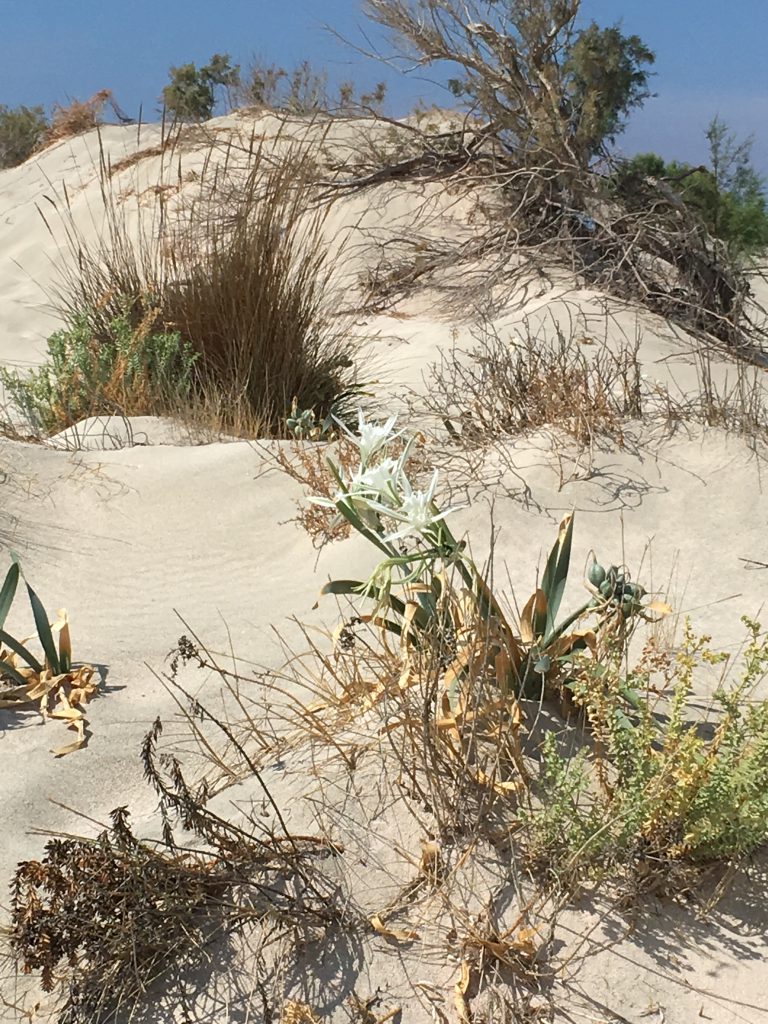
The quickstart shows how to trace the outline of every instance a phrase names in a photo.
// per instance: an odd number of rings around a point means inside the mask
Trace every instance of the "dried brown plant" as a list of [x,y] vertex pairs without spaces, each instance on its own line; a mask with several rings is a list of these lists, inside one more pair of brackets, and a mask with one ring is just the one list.
[[102,114],[106,105],[113,102],[111,90],[105,89],[97,93],[88,100],[83,102],[75,100],[64,106],[58,104],[54,106],[50,124],[39,148],[45,149],[65,139],[74,137],[97,128],[102,122]]

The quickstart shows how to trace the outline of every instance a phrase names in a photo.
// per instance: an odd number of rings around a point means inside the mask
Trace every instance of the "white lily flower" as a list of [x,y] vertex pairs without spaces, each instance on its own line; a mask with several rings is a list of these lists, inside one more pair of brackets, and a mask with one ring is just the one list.
[[368,469],[360,469],[347,481],[342,478],[342,489],[338,490],[332,498],[311,496],[307,499],[314,504],[331,507],[342,501],[364,504],[368,496],[378,501],[397,501],[397,491],[402,471],[401,461],[388,458]]
[[402,473],[401,460],[387,458],[367,469],[362,468],[355,473],[349,483],[349,491],[354,494],[368,495],[378,500],[382,500],[390,503],[395,501]]
[[361,466],[365,468],[372,456],[383,448],[396,437],[400,435],[402,431],[394,432],[397,416],[391,416],[382,424],[366,422],[362,409],[358,409],[358,429],[357,436],[342,426],[346,434],[358,447],[360,451]]
[[415,535],[420,536],[428,528],[444,519],[453,512],[458,510],[459,506],[452,506],[441,512],[436,512],[434,506],[434,498],[439,472],[435,471],[427,491],[414,491],[404,473],[402,475],[402,481],[404,496],[400,505],[396,508],[391,508],[374,501],[369,501],[370,508],[402,524],[399,529],[385,536],[382,540],[389,542]]

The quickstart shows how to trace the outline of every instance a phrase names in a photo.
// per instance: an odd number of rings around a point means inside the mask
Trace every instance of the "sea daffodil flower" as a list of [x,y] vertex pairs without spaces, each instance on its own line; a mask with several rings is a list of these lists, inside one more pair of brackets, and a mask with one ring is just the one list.
[[414,535],[421,536],[430,527],[443,520],[450,514],[458,510],[459,506],[453,506],[441,511],[437,510],[434,501],[434,494],[437,486],[438,474],[436,470],[426,491],[413,490],[406,476],[402,473],[402,486],[403,496],[399,506],[392,508],[375,501],[368,500],[369,508],[401,524],[400,528],[386,535],[383,539],[387,543]]
[[394,432],[397,416],[391,416],[382,424],[366,422],[363,411],[358,409],[358,427],[357,434],[354,434],[341,424],[342,428],[349,438],[358,446],[360,453],[361,467],[366,468],[371,458],[391,441],[400,435],[402,431]]

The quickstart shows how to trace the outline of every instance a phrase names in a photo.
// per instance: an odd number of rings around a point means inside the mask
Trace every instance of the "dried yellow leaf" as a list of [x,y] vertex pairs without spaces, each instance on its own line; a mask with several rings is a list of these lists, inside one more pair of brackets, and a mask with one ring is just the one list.
[[644,611],[660,615],[661,617],[665,617],[673,612],[673,608],[667,603],[659,600],[655,600],[644,606]]
[[402,943],[418,941],[420,937],[417,932],[410,930],[393,930],[386,926],[379,915],[375,915],[370,918],[370,922],[376,932],[383,937]]
[[78,734],[77,739],[66,745],[55,749],[51,751],[56,757],[62,757],[83,747],[86,741],[85,730],[85,720],[81,718],[70,723],[69,728],[74,729]]
[[321,1024],[320,1018],[317,1017],[308,1005],[294,1000],[287,1000],[283,1007],[280,1020],[280,1024]]
[[466,995],[471,981],[471,968],[468,962],[463,961],[461,965],[460,976],[454,987],[454,1002],[458,1017],[459,1024],[471,1024],[471,1020],[470,1009]]
[[537,589],[526,604],[523,609],[521,617],[521,637],[524,643],[531,644],[536,640],[533,627],[534,619],[547,614],[547,597],[541,589]]
[[438,843],[434,841],[421,840],[422,852],[419,867],[421,873],[431,879],[436,879],[440,869],[440,847]]

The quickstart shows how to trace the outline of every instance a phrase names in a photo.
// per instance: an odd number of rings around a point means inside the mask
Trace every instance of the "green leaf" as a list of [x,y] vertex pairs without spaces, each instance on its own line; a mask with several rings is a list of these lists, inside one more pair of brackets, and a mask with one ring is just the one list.
[[43,667],[31,652],[18,641],[4,630],[0,628],[0,642],[1,642],[20,657],[36,672],[42,672]]
[[[328,582],[322,587],[320,592],[321,596],[329,594],[360,597],[365,595],[367,584],[361,581],[347,580],[338,580]],[[404,616],[406,609],[405,602],[391,594],[387,596],[386,602],[395,613]]]
[[562,599],[567,580],[570,564],[574,518],[573,514],[569,514],[562,521],[557,541],[553,547],[548,560],[541,586],[547,600],[547,607],[545,628],[537,631],[537,635],[544,633],[550,634],[555,627],[555,622]]
[[0,630],[4,625],[8,614],[12,605],[16,591],[20,573],[20,569],[18,563],[14,562],[9,569],[2,587],[0,591]]
[[39,598],[28,582],[27,589],[32,609],[38,636],[46,656],[46,659],[51,670],[56,675],[61,674],[61,666],[46,611]]

